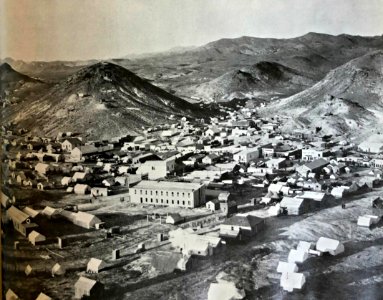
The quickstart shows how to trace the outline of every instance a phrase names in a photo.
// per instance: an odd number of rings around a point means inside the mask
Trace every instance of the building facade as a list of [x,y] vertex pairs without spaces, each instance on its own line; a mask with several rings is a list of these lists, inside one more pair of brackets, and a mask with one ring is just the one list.
[[130,188],[129,192],[130,198],[132,203],[138,203],[156,205],[175,206],[193,208],[205,204],[205,185],[197,183],[178,182],[156,181],[143,180],[134,187]]

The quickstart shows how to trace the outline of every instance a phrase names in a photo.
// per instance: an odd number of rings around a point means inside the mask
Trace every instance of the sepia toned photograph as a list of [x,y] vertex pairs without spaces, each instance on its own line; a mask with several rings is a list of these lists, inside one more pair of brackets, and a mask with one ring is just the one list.
[[0,0],[0,27],[1,261],[1,300],[65,300],[70,299],[119,300],[383,300],[383,0],[22,0]]

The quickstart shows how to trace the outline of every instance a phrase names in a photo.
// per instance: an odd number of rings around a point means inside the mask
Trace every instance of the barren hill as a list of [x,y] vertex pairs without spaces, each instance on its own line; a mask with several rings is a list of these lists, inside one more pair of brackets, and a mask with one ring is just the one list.
[[331,133],[340,133],[349,132],[357,129],[361,132],[378,130],[382,124],[383,108],[383,51],[376,51],[352,60],[345,64],[329,72],[325,78],[313,86],[297,94],[277,102],[264,109],[262,113],[267,114],[271,112],[277,112],[281,114],[287,114],[300,123],[309,124],[312,126],[321,127],[325,131]]
[[29,103],[29,109],[14,109],[15,114],[13,120],[36,131],[41,131],[49,135],[53,135],[60,131],[83,132],[85,136],[92,138],[103,138],[121,135],[136,131],[142,127],[168,118],[170,114],[194,116],[198,113],[199,109],[189,103],[170,94],[142,79],[123,67],[109,63],[98,63],[82,69],[53,87],[41,98]]
[[191,87],[197,97],[210,101],[228,101],[234,99],[250,99],[254,97],[268,97],[274,95],[283,95],[288,96],[300,91],[304,88],[310,87],[315,81],[306,74],[302,74],[296,70],[290,68],[278,63],[263,61],[255,64],[249,67],[245,67],[238,70],[230,71],[219,77],[209,82],[196,85]]

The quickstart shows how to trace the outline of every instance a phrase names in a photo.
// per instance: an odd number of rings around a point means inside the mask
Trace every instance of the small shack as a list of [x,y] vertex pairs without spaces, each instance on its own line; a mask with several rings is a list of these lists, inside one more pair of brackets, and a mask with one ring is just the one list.
[[308,257],[308,252],[305,251],[301,249],[295,250],[296,249],[291,249],[288,256],[288,262],[291,263],[303,263]]
[[34,230],[28,235],[28,239],[35,247],[38,243],[39,244],[43,242],[46,241],[46,237],[38,232]]
[[369,227],[374,224],[376,224],[380,221],[380,217],[379,216],[369,215],[363,215],[358,218],[357,225],[363,227]]
[[170,224],[175,225],[180,223],[183,222],[185,218],[181,217],[181,215],[177,213],[171,213],[173,214],[168,214],[168,216],[166,218],[165,222],[166,224]]
[[100,282],[81,276],[75,284],[74,286],[75,290],[75,299],[82,299],[87,297],[90,299],[102,299],[104,292],[104,286]]
[[91,258],[87,265],[86,273],[98,273],[107,266],[106,265],[102,260],[94,258]]
[[28,236],[28,235],[34,228],[38,227],[38,225],[34,223],[31,222],[30,216],[13,206],[12,206],[7,210],[6,214],[9,219],[11,219],[15,230],[19,232],[24,236]]

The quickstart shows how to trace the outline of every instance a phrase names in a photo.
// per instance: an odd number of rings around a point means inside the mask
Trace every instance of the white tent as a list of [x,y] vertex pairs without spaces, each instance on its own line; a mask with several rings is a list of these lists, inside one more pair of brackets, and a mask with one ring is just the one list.
[[5,299],[8,300],[19,300],[20,298],[10,289],[8,289],[5,295]]
[[309,242],[303,241],[299,241],[297,248],[297,250],[299,250],[309,253],[309,250],[312,249],[313,249],[313,244]]
[[317,242],[316,245],[316,250],[323,252],[327,252],[334,256],[344,252],[344,246],[340,241],[324,237],[320,237]]
[[52,298],[41,292],[36,299],[37,300],[51,300]]
[[298,271],[298,266],[294,263],[285,262],[279,261],[277,268],[277,272],[280,273],[293,273]]
[[286,272],[288,273],[282,273],[281,277],[280,282],[281,287],[285,290],[291,292],[295,289],[302,289],[305,283],[305,277],[303,273],[292,273]]
[[373,224],[375,224],[379,222],[380,221],[380,217],[371,215],[364,215],[359,217],[357,222],[358,226],[366,227],[370,227]]
[[302,263],[308,258],[308,254],[307,252],[300,249],[300,250],[291,249],[288,256],[288,262],[291,263]]
[[102,260],[94,258],[91,258],[87,265],[87,269],[86,272],[91,273],[99,273],[106,265]]
[[35,245],[40,242],[42,242],[46,240],[46,238],[45,236],[41,234],[36,231],[33,230],[28,236],[28,240],[34,245]]
[[235,285],[234,282],[232,282],[220,280],[220,282],[216,283],[211,283],[209,288],[208,295],[208,300],[227,300],[238,299],[242,299],[245,297],[245,293],[243,290],[239,290]]
[[65,269],[59,264],[57,263],[52,267],[51,272],[52,276],[58,275],[58,276],[66,274],[65,273]]

